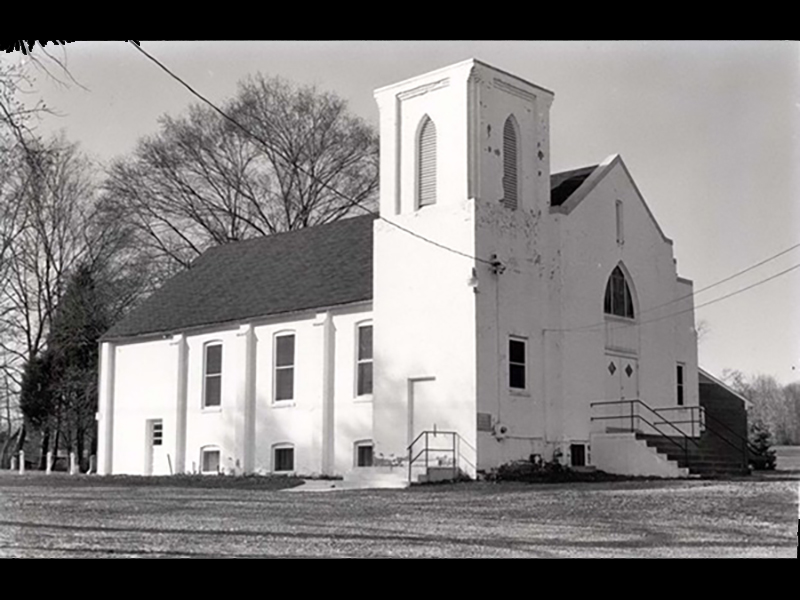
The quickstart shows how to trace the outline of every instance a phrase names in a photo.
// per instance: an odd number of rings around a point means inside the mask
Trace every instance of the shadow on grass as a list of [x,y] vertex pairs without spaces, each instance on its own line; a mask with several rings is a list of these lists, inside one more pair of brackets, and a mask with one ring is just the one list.
[[40,472],[30,472],[23,475],[8,471],[0,472],[0,487],[53,487],[58,488],[79,487],[150,487],[212,489],[232,489],[275,491],[300,486],[304,480],[300,478],[288,476],[270,476],[250,475],[246,476],[208,475],[139,476],[127,475],[110,475],[106,476],[90,475],[71,475],[60,473],[47,474]]

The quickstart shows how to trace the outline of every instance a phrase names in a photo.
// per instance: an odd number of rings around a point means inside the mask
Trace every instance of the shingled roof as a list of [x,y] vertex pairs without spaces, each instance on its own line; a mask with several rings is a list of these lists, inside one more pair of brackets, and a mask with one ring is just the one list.
[[[323,225],[210,248],[187,269],[171,279],[125,318],[110,328],[101,339],[106,340],[148,335],[173,333],[195,327],[236,322],[254,318],[372,300],[373,293],[373,215],[365,215]],[[551,175],[551,205],[560,205],[596,167],[586,167]]]
[[598,165],[595,165],[558,173],[551,175],[551,206],[559,206],[565,202],[572,194],[591,174],[596,169]]
[[110,339],[178,331],[197,326],[224,323],[277,314],[346,304],[372,299],[373,231],[374,215],[365,215],[318,226],[210,248],[192,263],[191,267],[172,278],[126,317],[108,330],[101,339]]

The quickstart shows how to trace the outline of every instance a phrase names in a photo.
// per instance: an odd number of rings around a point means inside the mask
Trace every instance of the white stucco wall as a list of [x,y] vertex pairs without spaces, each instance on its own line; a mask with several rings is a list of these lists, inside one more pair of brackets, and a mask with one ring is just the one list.
[[[331,352],[324,351],[324,333],[328,312],[264,320],[252,326],[253,379],[252,392],[247,387],[247,347],[248,325],[227,327],[186,335],[185,472],[200,472],[203,449],[220,449],[222,470],[229,473],[273,471],[273,448],[279,444],[295,447],[295,472],[310,475],[323,473],[327,461],[329,474],[342,474],[353,467],[355,442],[372,439],[372,398],[355,396],[357,324],[372,322],[371,306],[366,303],[330,311]],[[145,424],[151,419],[163,419],[163,459],[154,461],[152,474],[166,474],[177,469],[179,414],[179,336],[161,340],[121,343],[114,348],[114,360],[103,361],[113,366],[113,375],[102,371],[100,383],[113,379],[112,463],[104,473],[144,474],[148,449]],[[273,402],[273,345],[275,335],[292,332],[295,336],[294,400]],[[203,408],[203,363],[206,344],[222,343],[221,406]],[[327,429],[331,438],[326,447],[324,428],[325,384],[323,362],[331,359],[330,371],[329,415],[334,427]],[[247,414],[252,414],[252,436],[247,432]],[[248,413],[248,394],[252,394],[252,413]],[[108,401],[109,392],[101,395],[101,405]],[[108,442],[101,436],[101,450]]]
[[[691,306],[691,300],[672,302],[690,292],[690,287],[678,280],[670,241],[662,235],[619,158],[601,164],[603,174],[588,194],[568,214],[552,215],[560,223],[561,280],[560,301],[564,333],[555,335],[561,338],[563,381],[564,440],[588,440],[590,412],[589,402],[610,399],[604,384],[609,354],[636,359],[638,363],[638,397],[654,409],[676,406],[676,365],[682,361],[686,366],[686,405],[697,405],[696,345],[691,312],[675,317],[670,315]],[[634,299],[637,325],[631,328],[627,343],[633,342],[630,352],[607,349],[603,298],[609,275],[618,264],[623,264]],[[616,200],[622,200],[624,219],[624,244],[616,243]]]
[[[164,428],[163,450],[174,462],[175,454],[175,427],[176,423],[177,347],[169,338],[138,343],[120,344],[115,349],[115,374],[113,384],[114,412],[113,419],[113,445],[111,471],[115,474],[145,474],[147,443],[146,423],[150,419],[162,419]],[[160,461],[153,464],[153,474],[169,474],[168,462]]]
[[[375,95],[380,109],[381,161],[380,215],[408,231],[402,230],[385,221],[375,221],[374,282],[375,355],[374,434],[378,459],[405,458],[408,446],[419,430],[456,430],[470,446],[475,447],[476,358],[475,293],[470,284],[475,248],[474,201],[469,198],[470,181],[470,104],[469,81],[475,65],[471,61],[378,90]],[[437,203],[417,210],[416,167],[416,138],[425,114],[434,121],[437,135]],[[435,241],[439,246],[419,238]]]

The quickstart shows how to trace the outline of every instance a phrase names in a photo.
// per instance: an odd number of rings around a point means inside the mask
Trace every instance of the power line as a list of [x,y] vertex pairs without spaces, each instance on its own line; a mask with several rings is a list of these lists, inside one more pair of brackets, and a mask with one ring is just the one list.
[[690,293],[667,302],[651,307],[640,312],[640,314],[645,314],[692,297],[711,289],[740,276],[779,257],[784,255],[800,246],[800,242],[790,247],[757,263],[752,265],[729,276]]
[[[771,276],[717,298],[677,312],[647,320],[631,322],[631,325],[642,325],[651,323],[683,314],[711,305],[756,287],[786,274],[796,269],[800,268],[800,262]],[[606,325],[606,321],[600,323],[572,328],[554,329],[545,329],[545,331],[552,332],[562,332],[567,333],[574,332],[589,331]],[[627,325],[621,325],[617,328],[622,328]]]
[[[300,171],[352,205],[357,207],[400,230],[410,235],[449,252],[489,265],[494,268],[507,268],[519,274],[525,274],[515,267],[503,267],[498,259],[489,260],[452,248],[399,225],[342,193],[334,187],[318,179],[301,166],[296,165]],[[252,132],[197,91],[157,59],[139,46],[132,44],[135,48],[158,66],[196,97],[270,151],[274,151],[270,144]],[[644,314],[687,299],[738,277],[799,247],[799,243],[772,256],[692,293],[644,310],[639,314]],[[767,282],[800,267],[799,264],[777,274],[719,298],[679,312],[654,319],[638,322],[644,324],[675,316],[710,305]],[[568,329],[552,330],[546,331],[574,331],[595,328],[606,324],[604,322],[594,325]]]
[[[447,246],[408,229],[382,216],[378,213],[364,206],[359,202],[347,196],[329,184],[319,179],[300,166],[295,164],[296,168],[307,176],[352,205],[361,209],[404,232],[435,246],[455,254],[495,267],[498,263],[497,261],[487,260]],[[192,94],[210,107],[224,118],[236,126],[263,146],[269,151],[275,151],[270,144],[252,132],[197,91],[157,59],[139,46],[131,43],[131,45],[153,62],[184,87]]]

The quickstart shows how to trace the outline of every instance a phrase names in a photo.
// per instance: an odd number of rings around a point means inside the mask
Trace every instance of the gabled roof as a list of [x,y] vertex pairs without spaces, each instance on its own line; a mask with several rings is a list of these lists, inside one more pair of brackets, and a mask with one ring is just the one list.
[[699,385],[712,385],[721,388],[730,394],[741,400],[748,409],[752,406],[752,402],[739,393],[722,381],[698,366],[698,381]]
[[551,206],[559,206],[565,202],[575,190],[577,190],[581,185],[591,174],[596,169],[598,165],[585,167],[555,174],[551,176]]
[[[186,270],[176,275],[127,316],[109,329],[100,339],[105,340],[173,333],[203,326],[228,323],[281,314],[369,301],[373,298],[373,215],[364,215],[324,225],[209,248]],[[596,167],[587,167],[551,175],[552,194],[562,203]]]
[[577,175],[573,177],[571,182],[565,182],[569,187],[567,196],[556,203],[551,202],[551,212],[569,215],[616,166],[621,167],[649,216],[654,226],[664,241],[669,244],[673,244],[672,240],[666,236],[658,223],[621,157],[618,153],[610,156],[594,168],[588,166],[589,172],[579,178]]
[[373,214],[346,219],[328,224],[210,248],[192,263],[191,267],[171,279],[125,318],[108,330],[101,339],[109,339],[179,331],[198,326],[231,322],[289,312],[354,303],[372,299],[373,229]]

